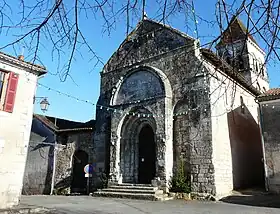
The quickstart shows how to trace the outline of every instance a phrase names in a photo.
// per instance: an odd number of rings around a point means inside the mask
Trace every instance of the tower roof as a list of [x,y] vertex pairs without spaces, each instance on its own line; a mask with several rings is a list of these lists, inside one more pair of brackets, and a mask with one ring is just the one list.
[[242,22],[238,17],[234,16],[231,20],[226,30],[222,33],[220,42],[216,45],[219,46],[227,44],[230,44],[236,41],[243,40],[245,40],[247,35],[256,45],[258,45],[259,46],[254,38],[248,31],[248,30]]

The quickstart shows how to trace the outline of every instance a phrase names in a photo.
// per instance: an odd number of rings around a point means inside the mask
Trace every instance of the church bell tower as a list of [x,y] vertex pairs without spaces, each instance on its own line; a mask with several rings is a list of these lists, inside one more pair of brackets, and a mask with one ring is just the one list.
[[220,42],[216,45],[217,52],[220,57],[227,61],[227,63],[231,65],[235,71],[243,75],[248,84],[253,86],[262,93],[269,89],[269,85],[268,76],[265,64],[265,53],[260,47],[256,41],[253,37],[247,30],[243,23],[237,17],[233,17],[227,29],[222,33]]

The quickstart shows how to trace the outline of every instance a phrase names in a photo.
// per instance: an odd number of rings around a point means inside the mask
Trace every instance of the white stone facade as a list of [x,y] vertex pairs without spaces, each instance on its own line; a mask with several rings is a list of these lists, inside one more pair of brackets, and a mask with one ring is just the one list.
[[0,209],[11,207],[18,204],[20,198],[22,187],[24,171],[31,127],[33,111],[33,98],[35,93],[38,75],[46,70],[43,68],[34,68],[37,70],[31,72],[30,69],[31,65],[9,56],[0,54],[0,69],[7,72],[15,72],[18,76],[18,81],[15,98],[13,112],[11,113],[0,110],[0,165]]

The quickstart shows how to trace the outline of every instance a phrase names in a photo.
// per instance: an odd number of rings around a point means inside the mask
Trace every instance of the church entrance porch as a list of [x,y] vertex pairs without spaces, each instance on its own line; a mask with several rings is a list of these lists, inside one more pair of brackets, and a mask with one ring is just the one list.
[[131,118],[124,122],[121,133],[120,140],[120,172],[119,183],[129,183],[150,184],[156,175],[156,141],[155,137],[156,129],[155,122],[152,118],[148,119],[141,118],[137,119]]

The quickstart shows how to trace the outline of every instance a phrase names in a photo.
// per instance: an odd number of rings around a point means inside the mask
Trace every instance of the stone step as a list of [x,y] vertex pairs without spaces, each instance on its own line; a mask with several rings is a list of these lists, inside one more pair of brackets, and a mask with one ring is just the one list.
[[105,197],[120,198],[138,199],[145,200],[158,200],[158,198],[155,194],[151,194],[135,193],[117,192],[112,192],[98,191],[94,193],[93,192],[93,196]]
[[155,191],[159,188],[158,187],[146,186],[139,186],[123,185],[111,185],[113,186],[109,186],[108,188],[117,189],[115,190],[120,189],[124,189],[139,190],[148,190]]
[[114,184],[114,186],[128,186],[143,187],[155,187],[151,184],[140,184],[126,183],[121,183],[119,184]]
[[164,194],[163,190],[159,190],[158,187],[155,187],[149,184],[128,184],[124,183],[122,184],[113,184],[108,186],[108,188],[102,189],[99,190],[93,193],[92,196],[104,197],[123,198],[137,199],[150,200],[161,200],[159,201],[170,199],[166,194]]
[[148,189],[137,189],[127,188],[129,189],[123,188],[116,188],[118,189],[110,187],[105,189],[103,189],[99,191],[110,192],[114,192],[129,193],[133,193],[150,194],[157,194],[155,195],[163,194],[163,190],[153,189],[152,190]]

